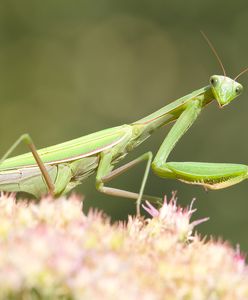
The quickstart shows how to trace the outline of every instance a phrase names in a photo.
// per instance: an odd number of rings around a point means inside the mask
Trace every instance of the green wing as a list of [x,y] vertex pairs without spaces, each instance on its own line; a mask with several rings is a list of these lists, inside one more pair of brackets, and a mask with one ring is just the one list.
[[[64,162],[72,161],[80,158],[89,156],[100,152],[106,149],[110,148],[119,143],[123,140],[126,136],[131,134],[131,127],[128,125],[124,125],[115,127],[96,132],[76,139],[52,146],[38,150],[39,155],[44,163],[53,164]],[[5,160],[0,166],[0,171],[1,171],[34,165],[37,165],[31,152],[23,154]]]

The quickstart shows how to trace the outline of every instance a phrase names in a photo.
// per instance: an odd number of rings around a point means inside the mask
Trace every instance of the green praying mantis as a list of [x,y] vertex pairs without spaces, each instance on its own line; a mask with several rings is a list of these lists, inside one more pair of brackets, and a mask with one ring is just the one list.
[[[99,192],[114,196],[135,199],[137,214],[140,215],[140,205],[142,200],[159,201],[157,197],[143,195],[146,182],[151,168],[155,174],[163,178],[176,179],[189,184],[199,185],[209,189],[222,189],[238,183],[248,178],[248,166],[240,164],[212,163],[198,162],[168,162],[167,158],[179,140],[191,126],[197,118],[204,107],[215,100],[221,109],[241,94],[243,86],[235,80],[248,69],[243,70],[235,79],[228,78],[218,55],[207,37],[203,34],[208,43],[221,65],[224,75],[212,75],[208,85],[189,94],[167,105],[155,112],[135,122],[99,131],[64,143],[41,149],[37,151],[30,136],[26,133],[20,137],[0,160],[0,190],[7,192],[26,192],[37,197],[49,193],[55,197],[65,194],[75,187],[92,174],[96,172],[96,187]],[[175,122],[159,149],[154,159],[151,151],[147,152],[130,162],[114,169],[115,164],[121,160],[131,151],[141,144],[157,129],[171,122]],[[113,188],[105,185],[111,180],[146,160],[146,166],[139,193]],[[9,158],[10,154],[21,142],[25,142],[30,149],[29,153],[24,154]]]

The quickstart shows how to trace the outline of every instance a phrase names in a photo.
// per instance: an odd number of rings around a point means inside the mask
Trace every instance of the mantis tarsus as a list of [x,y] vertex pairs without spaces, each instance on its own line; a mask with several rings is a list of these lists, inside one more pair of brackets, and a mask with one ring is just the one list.
[[[17,192],[21,191],[29,193],[37,197],[48,192],[55,196],[65,194],[94,172],[96,172],[96,189],[106,194],[128,198],[136,199],[137,213],[140,214],[140,204],[142,199],[158,201],[159,198],[143,195],[150,167],[159,177],[177,179],[186,183],[199,185],[209,189],[218,189],[225,188],[240,182],[248,177],[248,166],[239,164],[184,162],[167,162],[168,157],[178,141],[194,122],[204,107],[215,99],[221,108],[228,104],[242,92],[243,88],[236,80],[238,76],[234,79],[227,77],[224,69],[224,76],[218,75],[211,76],[209,85],[193,92],[165,106],[159,110],[133,123],[107,129],[73,140],[36,151],[34,144],[28,134],[22,135],[0,160],[0,191]],[[136,159],[114,170],[114,165],[145,140],[157,129],[173,121],[175,122],[152,161],[152,152],[145,153]],[[139,194],[105,186],[106,183],[143,161],[147,162]],[[23,141],[29,146],[31,152],[14,157],[8,158],[14,149]],[[207,40],[210,46],[216,55],[218,60],[220,60],[211,43]],[[245,69],[239,76],[246,71]]]

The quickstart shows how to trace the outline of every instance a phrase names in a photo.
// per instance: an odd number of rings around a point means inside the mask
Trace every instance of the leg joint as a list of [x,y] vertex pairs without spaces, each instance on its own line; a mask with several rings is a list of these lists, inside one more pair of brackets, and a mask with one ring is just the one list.
[[102,180],[101,179],[97,179],[96,182],[96,184],[95,185],[97,190],[101,192],[103,190],[104,184]]
[[21,136],[21,141],[22,139],[25,143],[30,144],[32,142],[31,138],[29,134],[26,133]]

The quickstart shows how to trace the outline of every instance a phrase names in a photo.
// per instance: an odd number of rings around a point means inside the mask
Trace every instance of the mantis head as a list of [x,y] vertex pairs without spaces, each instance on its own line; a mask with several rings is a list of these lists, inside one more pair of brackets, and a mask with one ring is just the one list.
[[202,30],[201,33],[208,44],[213,53],[217,59],[222,69],[224,75],[214,75],[210,77],[210,84],[212,92],[220,107],[223,107],[228,104],[234,99],[241,94],[243,90],[243,86],[235,80],[239,77],[248,71],[248,67],[242,71],[233,79],[230,78],[226,76],[226,72],[222,62],[217,52],[212,44],[208,38]]
[[220,107],[223,107],[228,104],[234,99],[241,94],[243,90],[243,86],[241,84],[234,80],[226,76],[216,75],[214,75],[210,77],[210,84],[212,92]]

